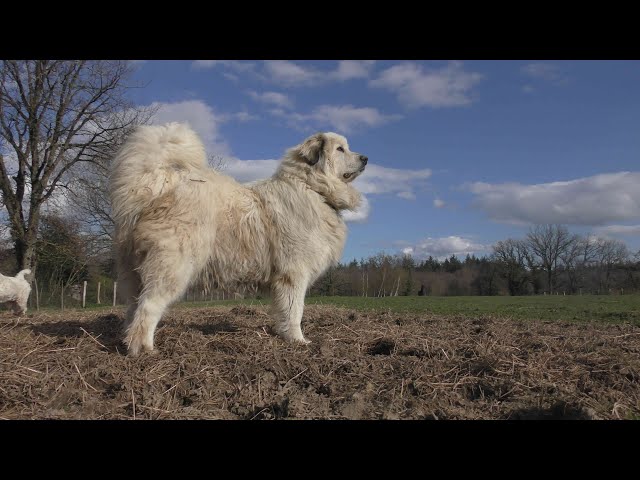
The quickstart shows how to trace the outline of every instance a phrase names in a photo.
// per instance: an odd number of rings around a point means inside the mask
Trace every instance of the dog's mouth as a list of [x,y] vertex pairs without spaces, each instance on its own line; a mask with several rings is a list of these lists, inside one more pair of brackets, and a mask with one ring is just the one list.
[[343,176],[344,180],[348,182],[353,180],[358,176],[365,170],[365,166],[362,166],[360,169],[354,172],[351,172],[343,174]]

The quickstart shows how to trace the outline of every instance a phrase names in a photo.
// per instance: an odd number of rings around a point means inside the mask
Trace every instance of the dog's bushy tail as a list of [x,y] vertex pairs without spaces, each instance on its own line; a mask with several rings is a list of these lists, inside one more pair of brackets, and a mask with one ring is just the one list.
[[20,279],[24,279],[24,275],[30,274],[31,273],[31,269],[23,269],[17,274],[16,274],[15,278]]
[[113,160],[111,170],[109,186],[113,217],[118,237],[125,236],[134,226],[141,211],[154,199],[172,189],[180,177],[186,173],[206,168],[207,164],[204,146],[197,135],[188,125],[177,123],[171,123],[160,126],[140,126],[131,134]]

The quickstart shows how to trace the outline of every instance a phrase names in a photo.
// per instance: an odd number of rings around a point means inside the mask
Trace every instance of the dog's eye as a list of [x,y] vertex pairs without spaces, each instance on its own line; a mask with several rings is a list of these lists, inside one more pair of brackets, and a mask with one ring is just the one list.
[[338,146],[340,147],[337,147],[337,150],[341,152],[344,152],[344,150],[342,146]]

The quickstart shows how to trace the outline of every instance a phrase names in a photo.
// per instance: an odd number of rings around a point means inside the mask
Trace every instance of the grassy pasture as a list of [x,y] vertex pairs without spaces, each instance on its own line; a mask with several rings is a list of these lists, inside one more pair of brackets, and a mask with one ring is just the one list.
[[[419,314],[421,313],[448,316],[483,317],[485,316],[523,320],[568,321],[582,322],[631,323],[640,326],[640,295],[585,295],[565,296],[499,296],[483,297],[479,296],[423,297],[416,296],[406,297],[307,297],[306,305],[330,305],[364,311]],[[209,305],[267,305],[271,302],[266,298],[258,300],[253,299],[206,302],[186,302],[178,304],[180,308],[193,307],[205,307]]]

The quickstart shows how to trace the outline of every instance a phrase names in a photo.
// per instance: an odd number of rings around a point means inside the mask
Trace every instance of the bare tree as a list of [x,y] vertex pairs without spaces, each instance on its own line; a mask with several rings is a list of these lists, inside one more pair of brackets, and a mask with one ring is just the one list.
[[577,235],[572,235],[565,226],[554,224],[547,224],[533,226],[527,235],[527,244],[537,259],[539,266],[546,272],[548,292],[552,295],[554,286],[554,280],[559,262],[562,256],[578,238]]
[[611,274],[616,267],[622,265],[629,257],[629,252],[624,242],[613,239],[601,239],[597,242],[597,246],[595,255],[596,261],[599,267],[600,287],[606,293],[611,286]]
[[502,275],[507,282],[507,286],[510,295],[520,295],[524,292],[524,288],[529,276],[527,270],[527,245],[523,240],[509,239],[497,242],[493,247],[493,258],[498,264]]
[[591,235],[587,235],[583,237],[577,236],[575,241],[570,244],[567,248],[560,256],[562,262],[565,268],[569,290],[574,293],[582,286],[587,268],[594,262],[598,243],[597,239]]
[[74,188],[73,193],[75,216],[79,223],[84,225],[85,229],[93,233],[96,238],[104,239],[105,243],[110,243],[113,237],[114,227],[114,222],[111,216],[111,207],[108,189],[108,178],[109,174],[108,161],[86,165],[78,176],[76,188]]
[[579,238],[574,242],[573,242],[560,254],[560,258],[564,267],[564,271],[566,275],[568,289],[571,293],[575,293],[578,288],[580,277],[580,269],[579,267],[582,256],[582,245],[584,239]]
[[73,188],[78,164],[98,163],[112,154],[118,138],[139,121],[144,112],[134,108],[124,95],[129,87],[125,82],[130,72],[128,62],[112,61],[65,61],[43,60],[19,61],[5,60],[0,62],[0,189],[3,204],[6,210],[19,268],[36,268],[35,245],[42,206]]

